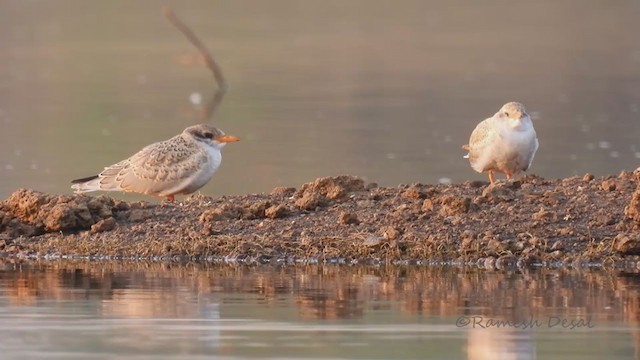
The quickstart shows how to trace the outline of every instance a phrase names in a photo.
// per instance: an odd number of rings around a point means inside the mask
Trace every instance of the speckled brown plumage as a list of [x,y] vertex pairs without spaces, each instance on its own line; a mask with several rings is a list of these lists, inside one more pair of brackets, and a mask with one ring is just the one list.
[[180,134],[170,139],[152,144],[147,146],[132,156],[118,163],[107,167],[96,177],[76,180],[72,188],[78,193],[98,190],[132,192],[158,196],[166,196],[172,199],[174,195],[192,193],[207,183],[221,162],[220,150],[226,142],[238,141],[237,137],[225,135],[221,130],[206,124],[201,124],[187,128]]

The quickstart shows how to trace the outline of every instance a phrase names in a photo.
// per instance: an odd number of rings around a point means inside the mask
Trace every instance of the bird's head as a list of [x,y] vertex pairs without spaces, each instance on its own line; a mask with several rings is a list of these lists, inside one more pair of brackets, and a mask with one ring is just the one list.
[[191,137],[195,140],[204,143],[208,145],[219,149],[223,147],[230,142],[236,142],[240,140],[238,137],[230,135],[226,135],[223,131],[217,128],[210,125],[204,124],[199,124],[186,128],[182,133]]
[[529,117],[529,116],[525,109],[524,105],[518,102],[508,102],[499,110],[498,115],[501,118],[514,121],[519,121]]

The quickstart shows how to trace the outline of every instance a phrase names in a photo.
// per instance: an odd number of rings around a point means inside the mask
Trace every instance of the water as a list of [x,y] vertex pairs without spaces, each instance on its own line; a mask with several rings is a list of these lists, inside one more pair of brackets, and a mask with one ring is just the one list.
[[231,359],[257,358],[352,359],[546,359],[629,359],[639,352],[638,306],[640,284],[637,275],[621,273],[537,270],[518,272],[492,272],[472,269],[401,267],[340,267],[336,266],[254,267],[191,264],[48,262],[17,264],[2,260],[0,272],[0,349],[3,359],[48,358],[71,359],[103,359],[120,358],[143,359],[212,358]]
[[[269,191],[276,186],[296,186],[320,176],[350,173],[384,185],[419,182],[458,181],[484,178],[471,170],[461,150],[475,124],[512,99],[524,102],[533,116],[541,146],[531,171],[546,177],[563,177],[591,172],[600,175],[635,169],[640,165],[640,41],[640,2],[610,2],[587,0],[558,2],[450,1],[324,1],[250,0],[169,2],[182,19],[198,33],[219,61],[231,86],[215,122],[227,132],[242,137],[242,142],[225,147],[222,168],[202,193],[214,195]],[[68,193],[70,179],[87,176],[134,153],[144,145],[173,136],[187,126],[199,122],[197,99],[208,99],[213,92],[211,77],[203,67],[191,64],[195,50],[163,19],[159,4],[152,0],[93,2],[62,0],[54,2],[0,1],[0,61],[0,199],[22,186],[55,193]]]

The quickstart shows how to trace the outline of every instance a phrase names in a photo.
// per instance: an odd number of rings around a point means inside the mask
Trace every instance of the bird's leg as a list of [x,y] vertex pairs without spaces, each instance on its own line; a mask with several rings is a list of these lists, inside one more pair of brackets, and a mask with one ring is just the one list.
[[168,201],[172,202],[175,201],[175,195],[168,195],[166,196]]
[[494,174],[493,171],[490,170],[488,173],[489,179],[491,184],[494,184],[495,180]]

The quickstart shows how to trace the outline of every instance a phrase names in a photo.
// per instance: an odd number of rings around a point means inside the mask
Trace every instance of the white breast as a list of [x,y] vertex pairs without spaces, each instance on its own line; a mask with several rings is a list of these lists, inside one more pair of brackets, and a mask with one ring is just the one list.
[[202,167],[200,171],[196,172],[185,184],[184,190],[180,192],[187,194],[192,193],[204,186],[212,177],[219,167],[221,163],[222,158],[220,149],[213,146],[206,145],[209,160],[206,165]]
[[535,131],[532,122],[528,117],[517,122],[505,121],[502,120],[493,122],[493,134],[491,140],[481,152],[480,156],[472,166],[476,171],[481,172],[489,168],[497,168],[502,171],[507,170],[513,174],[518,172],[524,168],[529,168],[538,147],[538,143]]
[[[171,187],[158,194],[161,196],[180,194],[189,194],[195,192],[206,184],[212,177],[220,165],[221,161],[221,153],[219,148],[206,144],[200,143],[199,145],[205,148],[207,159],[198,170],[187,176],[183,180]],[[195,159],[193,161],[201,162]]]

